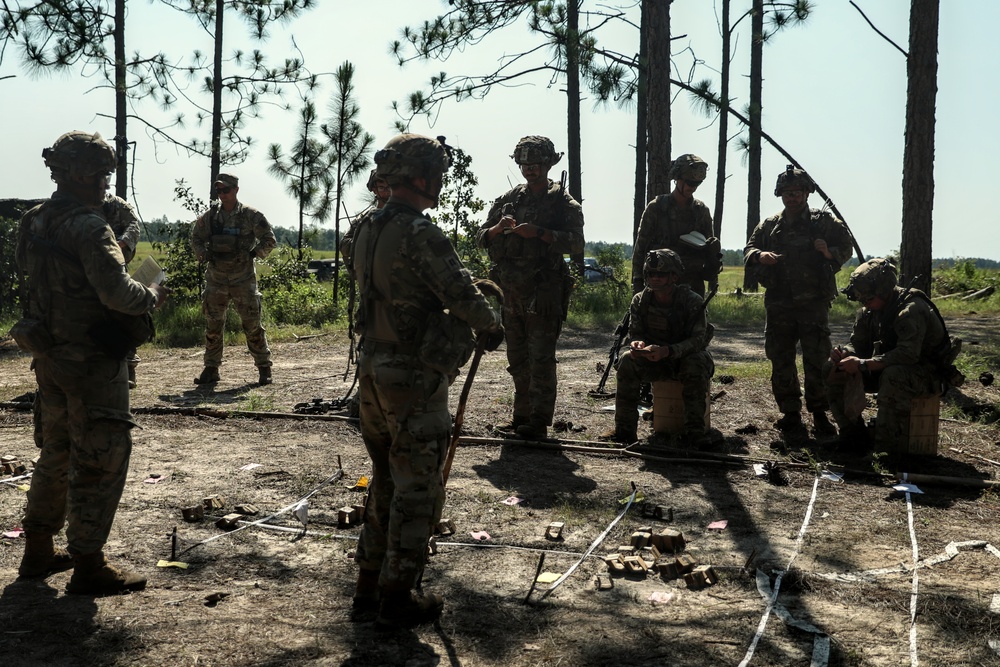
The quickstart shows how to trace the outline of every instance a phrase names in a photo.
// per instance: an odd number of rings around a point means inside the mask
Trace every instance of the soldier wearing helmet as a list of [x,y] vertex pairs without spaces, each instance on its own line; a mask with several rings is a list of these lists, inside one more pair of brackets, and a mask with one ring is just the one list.
[[849,344],[832,349],[825,369],[831,410],[840,429],[840,444],[847,449],[867,448],[872,444],[861,412],[864,404],[851,404],[845,399],[852,382],[854,396],[862,396],[864,391],[877,393],[875,444],[879,451],[905,450],[911,400],[919,395],[940,393],[943,377],[941,373],[954,359],[951,341],[944,322],[931,300],[920,290],[897,287],[897,272],[892,263],[881,257],[861,264],[851,275],[848,285],[842,290],[848,298],[861,304]]
[[710,380],[714,372],[714,363],[707,347],[710,337],[710,331],[703,299],[679,280],[686,270],[679,255],[670,249],[659,249],[647,252],[642,273],[646,288],[633,297],[630,306],[629,333],[629,352],[619,358],[616,379],[615,428],[601,435],[603,439],[629,444],[638,440],[638,408],[641,384],[670,379],[682,381],[683,385],[684,411],[684,440],[695,447],[709,443],[710,436],[705,425],[706,403]]
[[340,242],[340,251],[349,274],[353,277],[353,264],[352,259],[353,245],[357,230],[361,225],[369,223],[375,212],[384,208],[390,195],[390,188],[388,183],[376,175],[376,169],[371,169],[366,187],[372,195],[374,200],[370,206],[356,216],[351,226]]
[[[115,195],[108,193],[101,207],[102,214],[114,233],[127,265],[134,257],[140,234],[138,217],[134,208],[124,199]],[[136,385],[136,368],[140,360],[134,347],[130,353],[128,360],[129,388],[133,389]]]
[[390,140],[375,156],[378,177],[387,180],[392,191],[386,206],[356,230],[352,260],[361,295],[357,327],[360,334],[359,382],[361,432],[373,466],[373,481],[356,557],[359,573],[353,600],[356,617],[376,616],[376,627],[385,629],[431,622],[440,614],[444,602],[438,594],[417,595],[414,589],[425,564],[428,541],[440,517],[445,497],[442,476],[452,423],[448,407],[448,387],[474,348],[473,331],[484,338],[484,349],[494,350],[504,338],[499,316],[476,286],[447,237],[422,211],[436,206],[449,160],[444,142],[414,134],[402,134]]
[[[20,347],[31,353],[39,391],[36,395],[36,443],[41,449],[28,494],[23,524],[27,540],[19,571],[21,577],[41,577],[58,570],[75,569],[66,590],[71,593],[102,595],[142,589],[147,581],[143,576],[108,564],[103,552],[126,480],[132,443],[130,431],[136,422],[130,411],[126,357],[127,348],[141,342],[129,332],[146,324],[139,321],[165,300],[168,290],[156,284],[146,287],[127,276],[123,254],[110,227],[98,211],[108,189],[108,179],[116,164],[114,150],[96,133],[67,132],[42,154],[57,189],[50,199],[30,210],[21,220],[16,259],[28,288],[26,315],[10,332]],[[68,550],[56,549],[53,540],[65,523]]]
[[827,417],[828,402],[825,394],[822,367],[831,351],[828,309],[837,293],[835,275],[852,254],[852,238],[845,224],[827,211],[809,208],[807,199],[816,186],[806,172],[791,165],[776,178],[775,196],[781,197],[784,207],[782,212],[766,219],[755,228],[745,248],[744,259],[747,270],[752,271],[766,291],[765,352],[772,365],[771,384],[776,403],[783,416],[774,425],[790,437],[798,439],[806,434],[801,420],[802,394],[796,363],[796,346],[801,343],[806,409],[812,414],[815,433],[820,436],[834,435],[836,430]]
[[515,382],[512,422],[498,428],[528,439],[544,439],[553,420],[556,394],[556,346],[567,311],[573,281],[563,255],[580,256],[584,253],[583,214],[581,206],[560,184],[548,178],[549,170],[562,158],[548,138],[534,135],[521,138],[511,156],[517,164],[525,181],[495,200],[477,236],[477,245],[487,250],[492,266],[490,275],[504,290],[503,316],[507,339],[508,370]]
[[683,154],[671,162],[668,176],[675,184],[672,192],[655,197],[644,209],[637,233],[633,253],[633,292],[638,294],[644,287],[642,271],[643,262],[651,249],[668,248],[680,255],[687,269],[679,280],[701,296],[705,295],[705,279],[717,285],[717,275],[721,269],[721,247],[714,235],[712,218],[707,206],[699,199],[694,198],[694,193],[707,176],[708,164],[695,154]]
[[239,177],[221,172],[214,180],[214,192],[217,198],[208,210],[193,223],[191,231],[191,246],[198,263],[207,263],[202,301],[206,322],[204,365],[202,373],[194,380],[196,384],[214,384],[220,381],[219,368],[223,362],[224,330],[227,310],[231,302],[239,316],[250,354],[258,371],[258,385],[272,384],[272,361],[266,333],[261,323],[261,294],[258,289],[254,260],[266,258],[276,246],[276,238],[268,221],[262,212],[239,201]]

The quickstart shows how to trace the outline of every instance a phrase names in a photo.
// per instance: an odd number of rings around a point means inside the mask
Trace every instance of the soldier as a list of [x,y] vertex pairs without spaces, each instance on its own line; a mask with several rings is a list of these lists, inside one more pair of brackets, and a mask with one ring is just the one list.
[[370,221],[375,212],[384,208],[390,195],[390,188],[385,180],[377,177],[376,170],[372,168],[366,187],[374,195],[374,202],[365,210],[356,216],[355,220],[340,242],[340,250],[346,268],[349,274],[354,278],[352,261],[353,241],[360,226]]
[[831,351],[829,320],[830,306],[837,293],[835,275],[852,253],[851,235],[844,223],[828,212],[808,208],[808,195],[815,191],[815,185],[806,172],[790,166],[776,178],[775,196],[782,197],[783,213],[767,218],[755,228],[745,249],[744,259],[747,269],[755,272],[759,282],[765,289],[765,354],[772,364],[771,384],[772,391],[782,416],[774,425],[781,430],[794,435],[804,432],[800,414],[802,394],[795,361],[797,342],[802,348],[806,407],[813,417],[816,435],[832,435],[837,432],[826,416],[827,405],[822,368]]
[[637,441],[638,407],[641,383],[670,379],[683,382],[684,413],[684,438],[696,445],[707,444],[708,438],[705,423],[706,403],[710,380],[714,372],[714,361],[706,348],[709,340],[709,326],[703,300],[688,285],[678,282],[685,272],[680,256],[669,248],[647,252],[642,271],[646,286],[643,291],[633,297],[630,307],[629,351],[619,358],[616,379],[615,428],[602,435],[602,439],[629,444]]
[[827,387],[831,410],[840,429],[840,443],[846,448],[863,448],[869,446],[868,433],[859,409],[849,410],[845,403],[845,390],[850,382],[860,382],[867,392],[877,392],[878,413],[876,418],[875,443],[880,452],[904,447],[911,400],[918,395],[940,393],[942,374],[954,360],[954,352],[942,317],[927,295],[917,289],[904,289],[898,286],[896,268],[885,259],[877,258],[862,264],[851,275],[849,284],[843,291],[850,300],[859,302],[863,307],[858,314],[849,344],[832,350],[825,372],[830,373]]
[[264,259],[276,245],[276,239],[269,223],[261,212],[238,201],[238,177],[221,172],[213,183],[218,200],[192,224],[191,245],[198,262],[208,262],[203,297],[203,309],[206,319],[206,347],[203,372],[195,380],[196,385],[218,383],[223,351],[223,332],[228,304],[232,302],[240,318],[250,352],[258,369],[260,385],[272,384],[271,356],[265,331],[261,324],[261,295],[257,287],[254,258]]
[[643,266],[649,252],[656,249],[669,248],[679,255],[686,269],[678,282],[688,285],[698,295],[704,297],[706,279],[715,285],[721,268],[721,246],[718,239],[713,236],[713,222],[708,207],[700,200],[693,197],[694,193],[706,178],[708,166],[704,160],[694,154],[683,154],[670,164],[669,177],[676,185],[671,193],[658,196],[648,204],[641,218],[633,252],[633,293],[639,293],[644,289]]
[[555,348],[567,310],[573,281],[563,255],[584,252],[583,209],[562,186],[548,179],[549,170],[561,157],[547,137],[527,136],[519,141],[512,156],[526,181],[495,200],[477,236],[477,245],[486,249],[492,263],[491,276],[504,291],[503,318],[507,341],[508,371],[514,380],[514,400],[512,422],[500,428],[527,439],[544,439],[553,420],[557,384]]
[[[104,217],[114,233],[124,258],[126,267],[135,256],[136,250],[140,235],[139,221],[134,209],[125,199],[109,193],[102,204],[101,210]],[[136,367],[141,360],[138,356],[136,350],[132,349],[127,360],[129,379],[129,389],[136,388]]]
[[[103,552],[125,483],[132,444],[130,429],[136,424],[130,411],[125,352],[145,336],[133,337],[125,333],[138,316],[146,316],[166,298],[167,290],[156,283],[147,288],[128,277],[122,252],[110,227],[98,212],[116,162],[114,150],[96,133],[72,132],[60,136],[42,155],[57,188],[51,199],[30,210],[21,220],[16,260],[28,283],[27,313],[11,332],[21,348],[31,352],[39,389],[38,414],[41,432],[35,436],[41,451],[31,482],[23,524],[28,542],[18,572],[23,577],[43,576],[51,572],[74,568],[67,592],[100,595],[143,589],[146,578],[108,564]],[[68,552],[54,547],[53,537],[66,523]]]
[[425,565],[429,538],[440,517],[445,497],[442,474],[448,448],[451,419],[448,409],[448,388],[474,347],[473,330],[486,337],[485,349],[495,350],[504,337],[499,317],[473,282],[449,240],[421,211],[436,207],[450,156],[441,142],[415,134],[400,134],[374,155],[378,176],[388,182],[392,193],[385,208],[357,230],[353,262],[360,289],[359,329],[361,336],[359,369],[361,401],[360,414],[363,439],[373,465],[373,479],[356,558],[359,571],[353,606],[356,620],[378,611],[375,629],[384,630],[430,622],[439,616],[444,602],[440,595],[413,592]]

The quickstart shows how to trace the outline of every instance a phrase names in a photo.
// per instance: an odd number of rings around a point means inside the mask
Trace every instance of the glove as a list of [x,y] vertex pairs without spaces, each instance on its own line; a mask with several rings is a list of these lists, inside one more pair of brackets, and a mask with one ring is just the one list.
[[479,336],[484,342],[484,350],[491,352],[497,350],[504,339],[504,329],[501,324],[495,331],[489,332],[479,332]]

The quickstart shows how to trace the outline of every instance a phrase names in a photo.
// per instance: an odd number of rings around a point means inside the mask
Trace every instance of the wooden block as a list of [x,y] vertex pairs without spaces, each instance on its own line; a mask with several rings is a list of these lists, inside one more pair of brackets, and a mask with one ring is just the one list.
[[694,569],[696,562],[690,556],[682,554],[676,557],[675,561],[679,572],[683,574],[689,573]]
[[627,555],[633,554],[635,550],[633,546],[627,545],[620,545],[617,550],[619,555],[623,557]]
[[435,531],[438,535],[444,537],[452,535],[457,531],[454,522],[449,519],[444,519],[437,524]]
[[623,574],[625,571],[625,566],[619,554],[615,553],[616,554],[610,554],[604,559],[610,573],[615,574]]
[[342,527],[349,527],[357,524],[357,513],[353,506],[346,506],[338,509],[338,524]]
[[196,505],[190,507],[182,508],[182,515],[184,520],[188,522],[196,522],[202,520],[204,517],[204,505]]
[[16,476],[26,474],[27,470],[24,464],[18,463],[13,468],[12,474]]
[[715,577],[714,571],[710,565],[702,565],[695,568],[690,572],[684,575],[685,581],[688,586],[693,589],[701,588],[716,583],[717,579]]
[[561,538],[561,534],[564,527],[564,522],[551,522],[546,529],[545,535],[546,539],[556,540]]
[[18,460],[16,456],[5,455],[7,456],[0,456],[0,465],[4,465],[15,462]]
[[597,590],[608,590],[614,587],[613,579],[609,576],[597,574],[593,577],[594,585]]
[[665,529],[659,533],[652,536],[652,542],[660,551],[665,553],[683,551],[686,545],[685,541],[681,532],[673,529]]
[[675,560],[670,560],[662,562],[656,564],[657,570],[663,580],[672,580],[678,578],[681,574]]
[[232,530],[238,526],[238,522],[244,518],[244,516],[238,513],[231,513],[222,517],[216,522],[216,526],[225,530]]
[[211,512],[225,507],[224,499],[220,496],[205,497],[202,502],[203,507],[206,512]]
[[625,568],[629,573],[636,574],[645,573],[646,570],[644,561],[640,557],[635,555],[626,556],[622,559]]
[[366,511],[366,504],[356,504],[352,506],[356,513],[358,523],[362,523],[365,521]]
[[247,503],[248,504],[239,504],[234,507],[234,510],[237,512],[247,516],[253,516],[259,514],[259,509],[255,505]]
[[637,531],[631,535],[631,544],[634,549],[640,549],[646,546],[649,542],[651,536],[651,532]]

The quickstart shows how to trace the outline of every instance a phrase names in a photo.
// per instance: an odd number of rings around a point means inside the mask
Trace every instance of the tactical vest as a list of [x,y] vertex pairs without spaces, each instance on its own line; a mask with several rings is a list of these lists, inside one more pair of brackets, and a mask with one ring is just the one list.
[[[556,287],[562,285],[561,278],[570,275],[562,254],[553,251],[551,245],[537,238],[525,238],[513,233],[497,235],[489,245],[488,254],[494,265],[490,275],[505,289],[542,285]],[[526,185],[518,185],[512,203],[512,215],[522,224],[535,224],[550,230],[564,231],[566,202],[564,190],[560,187],[551,188],[537,199],[531,197]]]
[[816,239],[822,237],[818,232],[824,213],[811,208],[808,221],[791,223],[780,218],[772,229],[770,250],[782,255],[777,265],[763,268],[768,277],[761,282],[772,296],[794,301],[836,297],[836,284],[831,264],[813,245]]
[[222,222],[222,206],[215,203],[210,210],[209,215],[210,230],[209,245],[211,252],[211,264],[214,269],[226,273],[232,273],[253,268],[253,250],[258,243],[254,233],[254,224],[251,220],[247,207],[240,205],[230,213],[228,221]]
[[641,321],[645,322],[648,335],[647,343],[654,341],[658,344],[677,344],[688,338],[691,326],[691,313],[677,303],[666,305],[657,305],[653,292],[647,289],[641,294],[639,306],[639,314]]

